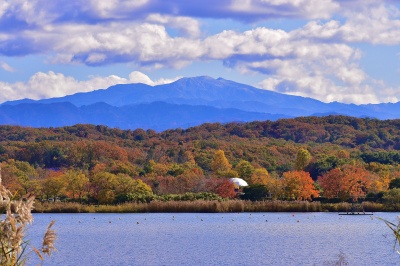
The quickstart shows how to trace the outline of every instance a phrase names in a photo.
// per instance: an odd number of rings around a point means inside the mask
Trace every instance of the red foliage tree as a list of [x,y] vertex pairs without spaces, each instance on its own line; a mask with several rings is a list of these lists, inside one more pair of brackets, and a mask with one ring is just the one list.
[[234,184],[227,179],[221,178],[211,178],[207,180],[206,187],[206,191],[212,192],[217,194],[224,198],[232,198],[236,197],[236,193],[235,191]]

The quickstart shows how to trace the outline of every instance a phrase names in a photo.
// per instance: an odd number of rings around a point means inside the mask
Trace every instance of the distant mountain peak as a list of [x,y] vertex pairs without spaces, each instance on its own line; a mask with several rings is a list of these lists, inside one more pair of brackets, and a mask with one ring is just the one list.
[[178,81],[181,80],[197,80],[195,81],[204,80],[215,80],[215,79],[209,76],[205,75],[204,76],[200,76],[188,77],[184,77],[178,80]]
[[[375,117],[379,119],[387,119],[400,118],[400,104],[360,105],[337,103],[324,103],[314,99],[282,94],[229,80],[220,77],[216,79],[208,76],[182,78],[172,83],[153,86],[140,83],[115,85],[105,89],[101,89],[90,92],[83,92],[63,97],[40,100],[36,101],[27,99],[8,102],[0,105],[0,124],[14,123],[24,125],[48,125],[53,126],[68,122],[72,124],[76,122],[100,124],[125,128],[146,128],[163,129],[196,125],[206,122],[215,122],[244,121],[315,115],[338,114],[360,117]],[[50,116],[47,123],[40,123]]]
[[195,77],[188,77],[182,78],[170,84],[173,84],[185,85],[190,85],[192,86],[198,84],[211,83],[215,83],[219,82],[215,79],[211,77],[207,76],[197,76]]

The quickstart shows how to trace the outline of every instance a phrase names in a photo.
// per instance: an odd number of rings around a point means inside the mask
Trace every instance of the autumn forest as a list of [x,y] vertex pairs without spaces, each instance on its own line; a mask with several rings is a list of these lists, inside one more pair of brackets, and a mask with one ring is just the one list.
[[[33,128],[13,126],[0,126],[0,154],[2,181],[18,198],[30,193],[43,201],[68,201],[93,204],[114,204],[126,202],[149,202],[155,200],[179,200],[239,198],[250,200],[318,201],[327,202],[357,201],[364,200],[384,203],[396,211],[400,202],[400,120],[388,120],[364,119],[341,116],[308,117],[249,123],[207,124],[187,129],[176,129],[157,133],[152,130],[126,130],[114,129],[103,126],[80,125],[58,128]],[[228,180],[232,177],[241,177],[251,186],[242,188],[238,194],[233,184]]]

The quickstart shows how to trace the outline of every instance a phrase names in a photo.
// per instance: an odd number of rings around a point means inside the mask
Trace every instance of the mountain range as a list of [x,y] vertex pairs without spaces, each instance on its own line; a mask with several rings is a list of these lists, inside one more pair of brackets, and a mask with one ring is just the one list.
[[0,124],[16,125],[36,127],[55,127],[79,124],[98,124],[125,129],[133,129],[140,128],[160,131],[173,128],[186,128],[208,122],[245,122],[257,120],[274,120],[302,116],[321,116],[333,114],[338,114],[357,117],[368,117],[382,119],[391,119],[400,118],[400,103],[390,103],[359,105],[334,102],[326,103],[314,99],[297,96],[287,95],[260,89],[220,78],[214,79],[210,77],[203,77],[184,78],[168,84],[153,86],[138,83],[134,84],[121,84],[90,92],[73,94],[68,96],[38,100],[26,99],[6,102],[0,105]]

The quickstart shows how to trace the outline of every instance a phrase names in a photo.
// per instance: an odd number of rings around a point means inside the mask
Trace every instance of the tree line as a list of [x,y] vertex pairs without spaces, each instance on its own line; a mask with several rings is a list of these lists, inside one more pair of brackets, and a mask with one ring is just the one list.
[[149,200],[166,195],[190,193],[209,193],[223,197],[236,197],[233,186],[229,181],[230,176],[244,178],[250,185],[246,194],[251,195],[251,189],[261,189],[264,198],[291,200],[310,200],[322,197],[330,199],[347,200],[368,197],[382,197],[400,176],[399,166],[400,158],[399,120],[382,121],[368,118],[363,119],[341,116],[328,116],[245,123],[207,124],[187,129],[176,129],[157,133],[152,130],[123,130],[91,125],[80,125],[58,128],[33,128],[13,126],[0,126],[0,159],[4,184],[18,196],[32,193],[44,200],[58,198],[84,202],[113,203],[136,200]]

